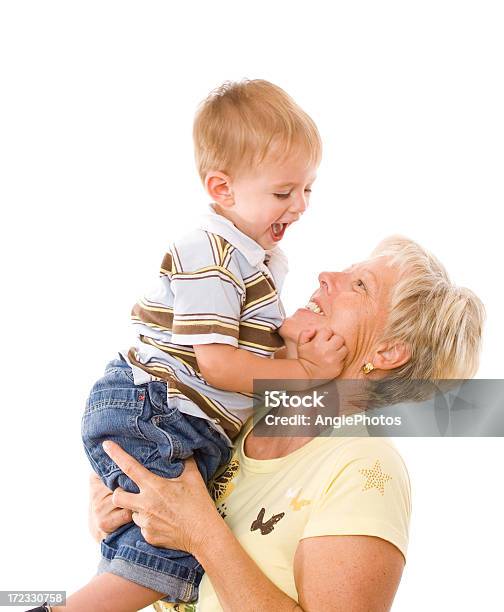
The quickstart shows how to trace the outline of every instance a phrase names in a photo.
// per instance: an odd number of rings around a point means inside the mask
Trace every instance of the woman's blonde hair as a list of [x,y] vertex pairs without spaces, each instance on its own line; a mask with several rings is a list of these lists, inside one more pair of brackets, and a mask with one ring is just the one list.
[[480,299],[470,290],[453,284],[441,263],[431,254],[414,241],[401,236],[392,236],[381,242],[371,256],[388,256],[388,264],[400,268],[400,278],[392,292],[388,320],[381,339],[386,342],[393,341],[404,342],[411,350],[411,359],[378,384],[377,390],[381,400],[391,403],[407,399],[414,400],[425,399],[427,386],[421,383],[429,381],[472,378],[478,369],[483,324],[485,317],[485,309]]
[[307,164],[320,162],[322,147],[320,136],[315,123],[293,100],[288,94],[279,87],[264,80],[244,80],[237,82],[226,82],[211,92],[201,104],[195,116],[193,132],[196,165],[202,182],[210,170],[222,171],[230,175],[245,167],[251,167],[262,162],[275,144],[278,158],[282,158],[291,153],[294,148],[299,148],[307,157]]

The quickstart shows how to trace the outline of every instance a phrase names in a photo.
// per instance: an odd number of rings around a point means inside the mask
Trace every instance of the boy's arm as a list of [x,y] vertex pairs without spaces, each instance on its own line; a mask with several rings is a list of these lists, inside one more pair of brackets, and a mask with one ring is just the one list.
[[284,359],[288,358],[287,351],[287,347],[285,346],[283,346],[276,351],[273,356],[274,359]]
[[285,345],[277,351],[274,355],[274,359],[298,359],[298,346],[297,342],[287,337],[283,337]]
[[341,372],[347,352],[342,336],[334,335],[330,330],[320,330],[316,332],[303,332],[298,339],[298,358],[270,359],[257,356],[249,351],[222,344],[193,345],[200,373],[211,385],[225,390],[239,392],[253,392],[253,379],[271,379],[279,381],[279,388],[283,387],[282,380],[300,381],[294,388],[305,389],[311,386],[309,381],[314,379],[321,380],[333,379]]

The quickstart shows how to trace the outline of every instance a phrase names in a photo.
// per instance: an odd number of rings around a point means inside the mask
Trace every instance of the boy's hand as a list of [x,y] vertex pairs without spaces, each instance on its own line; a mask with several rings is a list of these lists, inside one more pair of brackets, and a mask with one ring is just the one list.
[[331,380],[337,377],[341,373],[348,350],[344,343],[344,337],[333,333],[330,329],[325,328],[317,331],[312,330],[300,332],[297,349],[298,353],[298,358],[310,379],[324,379]]

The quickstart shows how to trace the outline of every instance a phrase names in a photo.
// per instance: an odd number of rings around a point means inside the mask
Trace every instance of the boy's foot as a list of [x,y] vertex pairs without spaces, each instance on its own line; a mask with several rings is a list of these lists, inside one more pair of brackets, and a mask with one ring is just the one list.
[[26,611],[27,612],[51,612],[51,608],[45,601],[43,605],[36,608],[31,609]]

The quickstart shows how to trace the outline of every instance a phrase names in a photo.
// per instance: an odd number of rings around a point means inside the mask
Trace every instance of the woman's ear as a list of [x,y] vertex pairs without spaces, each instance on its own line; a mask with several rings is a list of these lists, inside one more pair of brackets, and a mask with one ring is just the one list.
[[205,189],[212,199],[215,202],[224,207],[229,208],[234,205],[234,198],[231,187],[231,178],[224,173],[216,171],[209,171],[205,178]]
[[411,350],[409,345],[405,342],[391,341],[378,346],[372,360],[375,369],[384,370],[390,370],[398,368],[408,362],[411,358]]

